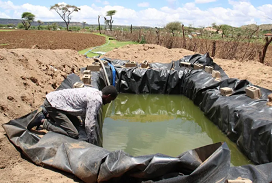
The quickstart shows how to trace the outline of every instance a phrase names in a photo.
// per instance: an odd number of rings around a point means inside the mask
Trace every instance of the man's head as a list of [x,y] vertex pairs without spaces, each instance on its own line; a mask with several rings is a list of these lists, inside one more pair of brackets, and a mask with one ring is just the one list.
[[118,94],[116,88],[114,86],[110,85],[111,86],[107,86],[102,89],[102,100],[104,105],[111,102],[112,100],[116,100],[114,99],[116,98]]

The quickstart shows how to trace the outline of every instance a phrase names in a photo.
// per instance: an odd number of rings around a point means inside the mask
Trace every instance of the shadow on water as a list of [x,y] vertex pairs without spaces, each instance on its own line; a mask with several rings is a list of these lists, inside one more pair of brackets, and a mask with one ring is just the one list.
[[105,106],[103,110],[103,116],[104,120],[103,129],[103,147],[111,151],[117,150],[121,149],[133,156],[137,156],[151,154],[160,153],[175,157],[186,151],[217,142],[226,142],[231,150],[231,165],[238,166],[251,163],[239,150],[234,142],[230,141],[220,130],[220,129],[205,117],[204,113],[187,98],[181,95],[172,95],[144,94],[140,95],[130,94],[119,94],[115,101]]

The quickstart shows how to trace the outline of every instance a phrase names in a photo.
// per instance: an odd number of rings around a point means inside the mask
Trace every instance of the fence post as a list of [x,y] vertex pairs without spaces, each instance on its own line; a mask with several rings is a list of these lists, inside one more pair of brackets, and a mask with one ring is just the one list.
[[160,42],[159,31],[157,27],[155,27],[156,29],[157,43],[158,46]]
[[263,50],[261,54],[259,54],[260,63],[264,63],[264,59],[266,54],[267,49],[269,45],[272,41],[272,36],[269,40],[267,36],[266,35],[265,40],[266,42],[263,48]]
[[184,24],[182,24],[182,28],[183,38],[183,48],[186,48],[186,42],[184,28]]
[[141,28],[140,28],[138,36],[138,43],[140,43],[141,35]]
[[216,41],[213,41],[212,44],[212,52],[211,57],[214,57],[215,56],[216,46]]

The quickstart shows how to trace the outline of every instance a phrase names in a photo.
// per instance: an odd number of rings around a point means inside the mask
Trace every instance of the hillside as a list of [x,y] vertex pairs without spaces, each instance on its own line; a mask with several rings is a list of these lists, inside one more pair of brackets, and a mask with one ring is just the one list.
[[[260,25],[259,26],[260,30],[264,30],[265,32],[265,30],[270,31],[272,32],[272,24],[262,24]],[[241,28],[256,29],[256,27],[259,25],[253,24],[249,24],[251,25],[247,25],[241,26]]]
[[[0,25],[5,25],[12,24],[16,26],[21,23],[21,19],[10,19],[0,18]],[[93,23],[95,24],[90,24],[86,23],[84,26],[82,22],[70,22],[69,26],[73,26],[84,27],[82,26],[91,27],[95,27],[99,25],[95,23],[97,22]],[[52,22],[45,21],[44,20],[43,25],[50,25],[54,23],[55,23],[59,26],[64,27],[66,27],[65,21],[64,23],[63,21],[59,22],[56,21]],[[271,30],[272,32],[272,24],[260,24],[262,25],[258,25],[261,30]],[[250,24],[248,25],[244,25],[240,27],[243,28],[255,29],[257,25],[255,24]],[[123,27],[130,28],[130,25],[113,25],[113,28],[118,28]],[[150,28],[152,27],[144,26],[133,26],[133,28]],[[36,20],[32,24],[32,26],[37,26],[39,25]],[[197,27],[196,29],[198,29]],[[102,24],[103,26],[103,23]]]

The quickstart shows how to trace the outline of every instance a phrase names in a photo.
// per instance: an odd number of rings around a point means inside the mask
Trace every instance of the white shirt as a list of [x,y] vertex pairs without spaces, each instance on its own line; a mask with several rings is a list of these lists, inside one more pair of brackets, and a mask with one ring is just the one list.
[[83,88],[79,88],[65,89],[52,92],[46,95],[46,97],[48,101],[51,105],[53,107],[60,110],[66,111],[75,116],[78,116],[85,117],[85,128],[89,143],[94,143],[96,140],[95,128],[98,123],[96,118],[99,110],[102,104],[102,92],[94,88],[89,87],[85,87]]

